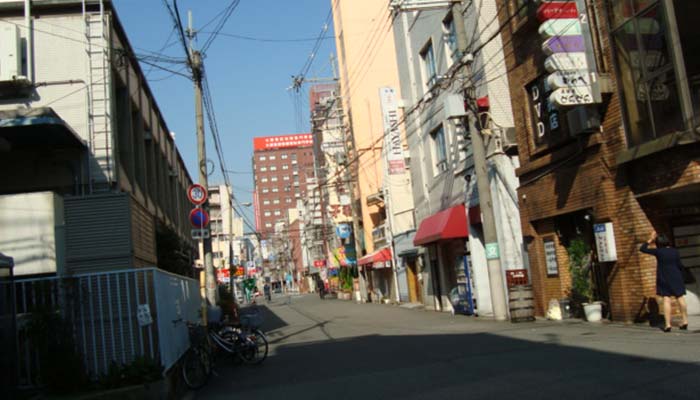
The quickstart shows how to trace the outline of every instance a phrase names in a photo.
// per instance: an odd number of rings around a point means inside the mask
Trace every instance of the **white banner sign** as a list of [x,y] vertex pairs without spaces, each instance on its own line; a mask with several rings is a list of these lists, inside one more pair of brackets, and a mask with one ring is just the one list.
[[589,71],[583,70],[575,70],[571,71],[557,71],[547,76],[547,83],[551,89],[588,86],[591,84],[591,79]]
[[575,52],[573,53],[557,53],[550,56],[545,60],[544,66],[548,72],[580,70],[587,70],[588,68],[586,53],[582,52]]
[[612,262],[617,260],[617,256],[616,249],[614,232],[612,222],[607,222],[609,223],[594,224],[594,233],[598,257],[598,261],[603,262]]
[[380,89],[380,99],[383,116],[384,130],[385,134],[384,149],[386,156],[387,166],[389,174],[404,174],[406,169],[404,157],[403,146],[400,133],[398,112],[395,89],[388,87],[384,87]]
[[594,104],[594,99],[592,89],[591,87],[575,87],[571,88],[560,88],[553,91],[549,98],[550,102],[559,106],[573,106],[590,104]]

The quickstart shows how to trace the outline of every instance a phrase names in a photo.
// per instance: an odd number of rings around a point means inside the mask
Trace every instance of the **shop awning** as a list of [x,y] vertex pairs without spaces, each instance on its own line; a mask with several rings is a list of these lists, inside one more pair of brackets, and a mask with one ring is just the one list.
[[468,237],[468,229],[465,209],[464,205],[458,205],[442,211],[425,218],[421,222],[415,237],[413,241],[414,245],[423,245],[443,240],[455,239]]
[[370,264],[374,265],[376,263],[383,263],[387,261],[392,261],[392,253],[390,247],[384,247],[380,249],[375,251],[374,252],[364,256],[358,260],[358,265],[366,265]]

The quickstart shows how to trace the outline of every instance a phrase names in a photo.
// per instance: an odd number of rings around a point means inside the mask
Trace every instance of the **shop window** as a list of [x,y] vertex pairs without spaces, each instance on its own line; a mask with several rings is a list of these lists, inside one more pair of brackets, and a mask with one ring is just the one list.
[[628,141],[630,146],[635,146],[683,129],[683,115],[680,103],[676,72],[669,42],[669,33],[666,14],[658,1],[617,1],[613,3],[612,22],[617,24],[613,29],[613,36],[616,48],[619,77],[618,81],[623,92],[626,115]]

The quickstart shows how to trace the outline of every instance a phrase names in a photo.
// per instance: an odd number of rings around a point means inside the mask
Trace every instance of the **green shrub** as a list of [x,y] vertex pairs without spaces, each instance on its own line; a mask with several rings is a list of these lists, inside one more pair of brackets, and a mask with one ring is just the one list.
[[593,285],[591,280],[590,261],[590,249],[583,239],[578,238],[571,241],[567,248],[567,252],[569,257],[569,265],[572,283],[570,296],[573,303],[577,305],[584,303],[589,303],[593,301]]

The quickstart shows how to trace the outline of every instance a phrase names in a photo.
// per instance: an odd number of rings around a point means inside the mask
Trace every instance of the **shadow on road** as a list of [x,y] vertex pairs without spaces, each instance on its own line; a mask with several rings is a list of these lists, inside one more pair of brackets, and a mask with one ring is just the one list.
[[665,361],[560,345],[556,334],[548,334],[546,344],[508,338],[490,334],[448,334],[443,335],[393,336],[365,336],[347,339],[279,346],[263,366],[255,369],[236,369],[234,382],[211,382],[202,398],[215,398],[233,390],[249,399],[282,395],[285,399],[357,399],[423,398],[428,399],[463,398],[574,399],[612,398],[629,399],[652,398],[697,399],[700,394],[700,365]]

